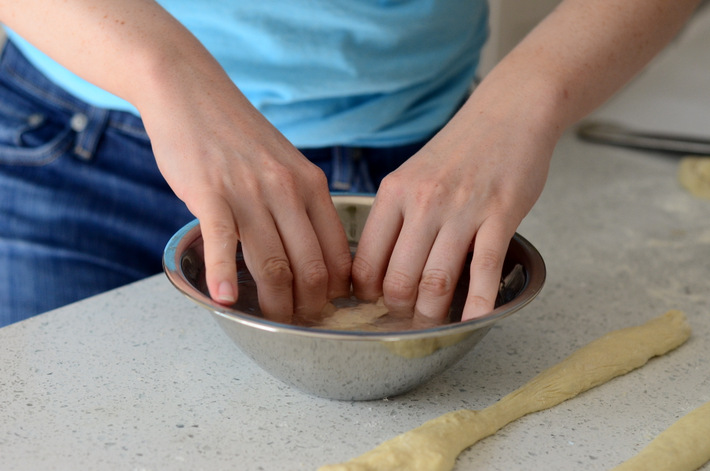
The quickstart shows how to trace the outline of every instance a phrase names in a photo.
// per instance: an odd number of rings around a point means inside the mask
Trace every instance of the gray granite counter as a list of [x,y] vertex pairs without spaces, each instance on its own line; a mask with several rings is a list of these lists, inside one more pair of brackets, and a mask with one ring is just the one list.
[[[547,262],[548,280],[541,294],[528,307],[496,324],[474,351],[445,373],[411,393],[386,400],[366,402],[338,402],[308,396],[273,379],[238,350],[206,312],[181,296],[162,275],[0,329],[0,470],[77,469],[182,470],[315,470],[319,465],[346,460],[430,419],[460,408],[484,408],[583,345],[613,329],[639,324],[672,308],[685,311],[694,330],[691,339],[676,351],[551,409],[524,417],[461,454],[456,470],[608,469],[630,457],[678,418],[710,400],[710,201],[693,198],[676,183],[677,157],[583,143],[570,133],[558,145],[547,187],[519,231],[538,248]],[[710,63],[709,47],[696,45],[708,27],[691,29],[665,52],[650,69],[596,115],[636,121],[646,126],[673,128],[710,135],[710,82],[672,87],[658,77],[704,56],[704,78]],[[662,98],[655,92],[664,83]]]

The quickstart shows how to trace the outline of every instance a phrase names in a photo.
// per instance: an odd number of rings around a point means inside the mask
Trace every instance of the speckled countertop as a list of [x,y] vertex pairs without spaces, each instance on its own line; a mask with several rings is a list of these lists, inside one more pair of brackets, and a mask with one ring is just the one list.
[[[471,354],[429,384],[400,397],[370,402],[338,402],[310,397],[271,378],[233,346],[208,313],[184,298],[160,275],[0,330],[0,470],[80,469],[181,470],[313,470],[322,464],[347,460],[427,420],[459,408],[484,408],[580,347],[610,330],[641,323],[674,307],[686,311],[694,334],[683,347],[636,370],[553,408],[524,417],[460,455],[456,470],[491,470],[608,469],[631,456],[675,420],[710,399],[710,201],[690,197],[676,182],[677,158],[584,143],[569,134],[559,143],[546,190],[519,230],[541,251],[548,267],[548,284],[530,306],[497,324]],[[644,74],[596,114],[653,129],[710,135],[710,77],[707,73],[710,28],[693,24]],[[710,26],[710,15],[704,12],[703,23]]]

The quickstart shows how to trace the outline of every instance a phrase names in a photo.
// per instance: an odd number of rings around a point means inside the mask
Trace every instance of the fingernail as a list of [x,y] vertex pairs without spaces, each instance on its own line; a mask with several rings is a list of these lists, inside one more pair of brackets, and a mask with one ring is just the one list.
[[219,284],[216,300],[220,302],[225,303],[233,304],[236,300],[232,286],[229,282],[224,281]]

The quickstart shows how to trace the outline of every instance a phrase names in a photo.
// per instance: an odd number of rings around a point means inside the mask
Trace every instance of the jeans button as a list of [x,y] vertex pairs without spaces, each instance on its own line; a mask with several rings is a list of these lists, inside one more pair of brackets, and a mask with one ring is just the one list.
[[73,130],[78,133],[84,131],[88,124],[88,118],[85,114],[81,113],[76,113],[71,117],[70,121],[70,125]]

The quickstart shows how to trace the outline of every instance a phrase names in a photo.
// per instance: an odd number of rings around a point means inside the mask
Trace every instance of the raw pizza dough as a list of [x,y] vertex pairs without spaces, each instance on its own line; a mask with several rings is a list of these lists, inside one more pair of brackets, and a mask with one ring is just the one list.
[[381,296],[376,302],[368,302],[359,300],[354,297],[349,298],[339,298],[327,304],[321,312],[314,316],[294,318],[294,324],[314,328],[344,331],[382,332],[395,332],[427,327],[416,323],[413,317],[413,311],[403,312],[390,312],[384,304],[384,300]]
[[710,199],[710,157],[686,157],[681,160],[678,170],[678,180],[682,186],[688,190],[692,194],[697,197]]
[[[344,331],[396,332],[431,327],[441,324],[433,322],[429,325],[416,322],[413,318],[413,312],[391,313],[384,304],[384,300],[381,296],[376,302],[363,302],[353,298],[349,300],[337,300],[328,304],[317,317],[309,318],[299,318],[295,320],[295,324],[316,328]],[[457,344],[471,336],[470,331],[443,336],[428,337],[382,343],[386,348],[396,355],[411,359],[422,358],[432,354],[441,349]]]
[[338,307],[330,302],[324,310],[322,319],[316,326],[322,328],[334,330],[345,330],[349,331],[362,330],[364,331],[373,330],[377,320],[388,313],[388,309],[385,307],[383,298],[379,298],[376,303],[358,303],[354,306]]
[[596,340],[575,352],[562,362],[544,371],[520,388],[484,410],[462,410],[449,413],[427,422],[421,426],[385,442],[374,449],[346,463],[322,466],[318,471],[447,471],[452,469],[460,452],[524,415],[554,406],[589,389],[643,365],[652,357],[664,354],[685,342],[690,334],[690,327],[681,311],[670,311],[642,325],[614,331]]
[[646,471],[652,469],[670,471],[694,471],[710,460],[710,402],[707,402],[680,419],[659,435],[645,448],[638,454],[629,460],[616,467],[611,471]]
[[384,305],[383,298],[379,298],[375,303],[361,301],[354,298],[340,298],[331,302],[327,303],[320,313],[314,315],[302,316],[293,318],[293,324],[306,327],[327,329],[332,330],[355,331],[357,330],[370,331],[376,330],[376,326],[378,319],[388,314],[388,310]]

